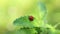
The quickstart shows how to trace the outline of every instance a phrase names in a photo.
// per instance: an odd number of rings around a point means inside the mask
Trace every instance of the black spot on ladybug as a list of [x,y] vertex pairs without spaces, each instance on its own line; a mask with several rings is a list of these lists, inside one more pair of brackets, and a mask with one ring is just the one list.
[[32,21],[34,20],[34,17],[33,16],[29,16],[29,20]]

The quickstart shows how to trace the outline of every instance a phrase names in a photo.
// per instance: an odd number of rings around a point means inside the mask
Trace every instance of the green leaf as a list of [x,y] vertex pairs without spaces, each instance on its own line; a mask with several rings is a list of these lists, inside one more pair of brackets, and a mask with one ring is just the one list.
[[21,17],[17,19],[13,22],[14,25],[19,26],[32,28],[35,27],[39,27],[40,25],[36,18],[34,16],[34,20],[32,21],[29,20],[29,16],[25,16]]

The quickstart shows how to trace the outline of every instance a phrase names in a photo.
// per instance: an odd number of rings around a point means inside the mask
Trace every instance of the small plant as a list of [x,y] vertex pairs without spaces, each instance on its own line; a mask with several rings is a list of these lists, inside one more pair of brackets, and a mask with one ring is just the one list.
[[[14,31],[14,33],[15,34],[54,34],[59,33],[60,34],[58,30],[57,30],[53,27],[50,25],[46,24],[46,26],[44,27],[40,26],[39,22],[38,21],[35,17],[31,16],[24,16],[22,17],[21,17],[15,20],[13,23],[15,26],[19,26],[19,28]],[[10,33],[14,34],[12,32],[10,32]],[[8,34],[9,34],[9,33],[8,33]]]

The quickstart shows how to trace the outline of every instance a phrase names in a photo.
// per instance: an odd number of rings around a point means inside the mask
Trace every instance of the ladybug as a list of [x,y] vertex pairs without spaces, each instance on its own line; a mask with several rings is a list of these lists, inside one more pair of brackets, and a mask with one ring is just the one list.
[[34,20],[34,17],[33,16],[29,16],[29,20],[32,21]]

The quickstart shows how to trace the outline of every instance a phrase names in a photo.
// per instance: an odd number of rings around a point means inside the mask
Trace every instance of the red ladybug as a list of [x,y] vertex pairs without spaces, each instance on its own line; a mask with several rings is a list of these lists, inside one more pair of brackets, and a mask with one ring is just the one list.
[[33,16],[29,16],[29,20],[32,21],[34,20],[34,17]]

